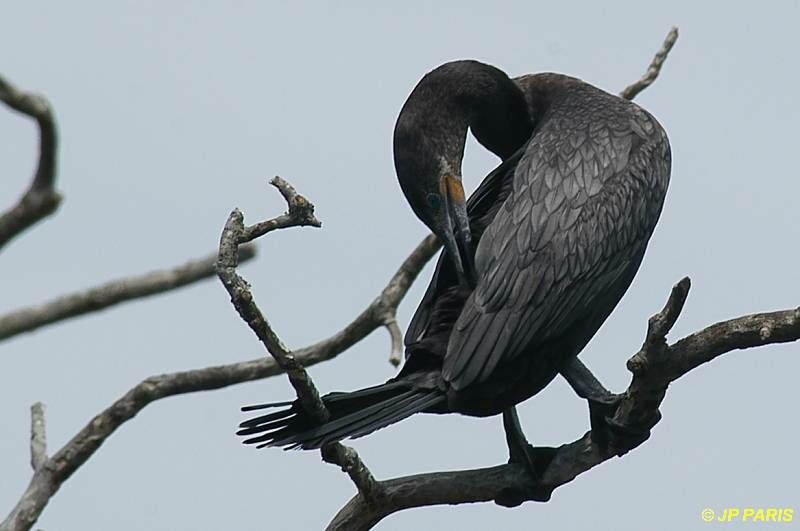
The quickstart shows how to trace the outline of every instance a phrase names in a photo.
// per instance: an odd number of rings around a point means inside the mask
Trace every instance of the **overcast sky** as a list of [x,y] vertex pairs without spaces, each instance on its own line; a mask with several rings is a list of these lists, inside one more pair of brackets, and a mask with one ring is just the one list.
[[[425,232],[400,195],[391,160],[391,133],[398,110],[419,77],[440,63],[460,57],[484,60],[514,75],[540,71],[566,72],[615,93],[640,76],[671,25],[679,25],[682,34],[657,83],[637,99],[667,128],[673,149],[672,181],[662,216],[639,273],[623,301],[581,356],[608,386],[622,391],[630,379],[624,363],[641,345],[648,317],[661,307],[673,283],[688,274],[694,285],[673,340],[723,318],[800,305],[798,231],[798,54],[800,4],[791,1],[758,4],[681,2],[642,3],[492,2],[315,3],[239,2],[47,2],[9,2],[0,18],[0,72],[21,87],[46,93],[54,106],[62,136],[58,187],[66,198],[59,212],[5,248],[0,256],[0,313],[127,274],[169,266],[214,250],[226,216],[238,205],[251,223],[283,212],[282,198],[265,182],[280,173],[315,203],[324,228],[275,232],[259,242],[259,257],[242,268],[260,304],[286,343],[298,348],[336,332],[370,302]],[[671,385],[651,440],[624,458],[607,462],[556,491],[551,502],[506,509],[489,504],[421,509],[395,514],[378,525],[381,530],[424,529],[702,529],[701,509],[731,506],[793,507],[798,515],[797,392],[800,344],[731,353]],[[210,392],[155,402],[116,432],[53,498],[36,526],[44,529],[185,530],[320,529],[355,491],[345,474],[320,462],[319,453],[245,449],[233,434],[242,404],[292,398],[286,379],[281,377]],[[251,359],[264,354],[255,337],[236,315],[218,281],[210,280],[187,289],[52,326],[0,343],[0,511],[4,517],[31,478],[28,452],[29,404],[46,403],[49,448],[55,451],[99,411],[148,375]],[[499,464],[507,459],[500,419],[419,415],[353,443],[377,477]],[[534,444],[558,445],[575,439],[589,429],[586,405],[559,379],[519,409],[523,427]],[[310,370],[322,391],[349,390],[391,378],[387,334],[382,329],[337,359]],[[30,120],[0,107],[0,205],[10,205],[27,185],[36,157],[36,131]],[[470,140],[464,167],[465,182],[472,189],[497,161]],[[404,302],[397,317],[405,328],[431,274],[427,268]]]

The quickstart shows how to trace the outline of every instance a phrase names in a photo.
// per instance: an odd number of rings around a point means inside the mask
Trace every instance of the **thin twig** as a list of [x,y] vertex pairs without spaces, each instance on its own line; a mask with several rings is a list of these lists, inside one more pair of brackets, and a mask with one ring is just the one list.
[[0,75],[0,100],[12,109],[36,120],[39,128],[40,146],[37,168],[28,189],[16,204],[0,216],[0,250],[13,238],[40,220],[55,212],[61,201],[61,195],[54,190],[56,173],[58,142],[57,128],[49,102],[41,95],[20,91]]
[[677,27],[672,27],[662,44],[661,48],[658,50],[642,78],[627,87],[620,93],[620,97],[628,100],[632,100],[641,92],[651,85],[657,79],[670,51],[678,39],[679,31]]
[[395,317],[393,316],[384,323],[390,335],[391,343],[391,349],[389,358],[389,362],[395,367],[399,366],[402,360],[403,352],[403,341],[402,332],[400,329]]
[[[29,332],[44,326],[89,313],[98,311],[121,303],[170,291],[196,282],[214,276],[216,271],[217,252],[202,258],[194,259],[172,269],[160,270],[133,277],[122,278],[78,292],[62,296],[42,304],[16,310],[0,317],[0,341],[25,332]],[[256,253],[255,245],[245,245],[240,250],[240,261],[246,261],[254,257]]]
[[34,472],[40,470],[48,458],[47,454],[46,431],[44,411],[44,406],[40,401],[31,406],[31,438],[30,442],[31,464]]

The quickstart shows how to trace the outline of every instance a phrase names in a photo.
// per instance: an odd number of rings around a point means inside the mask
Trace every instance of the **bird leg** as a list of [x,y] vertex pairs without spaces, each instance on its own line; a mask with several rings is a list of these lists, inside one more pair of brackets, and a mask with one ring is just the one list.
[[529,444],[522,430],[515,407],[513,406],[503,412],[503,424],[507,443],[509,450],[509,463],[517,463],[522,465],[527,469],[535,484],[530,490],[520,491],[513,489],[505,489],[496,497],[495,502],[500,505],[508,507],[514,507],[527,500],[546,501],[550,499],[553,489],[541,484],[540,479],[541,475],[555,456],[556,449],[547,447],[534,447]]
[[528,443],[520,424],[516,408],[513,406],[503,412],[503,425],[507,444],[509,451],[509,462],[513,462],[522,464],[526,466],[533,477],[538,478],[539,472],[532,455],[531,451],[533,447]]
[[592,434],[592,439],[602,447],[615,449],[618,455],[622,455],[645,441],[650,436],[650,429],[658,419],[649,426],[626,426],[613,420],[618,406],[624,395],[615,394],[606,389],[593,374],[577,357],[573,356],[565,362],[560,371],[561,375],[566,379],[578,396],[588,401]]

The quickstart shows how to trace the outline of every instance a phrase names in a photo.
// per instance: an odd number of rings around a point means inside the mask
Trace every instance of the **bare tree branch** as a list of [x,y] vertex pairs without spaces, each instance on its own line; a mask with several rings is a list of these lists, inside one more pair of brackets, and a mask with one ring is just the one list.
[[634,83],[626,87],[620,94],[621,97],[628,100],[632,100],[641,92],[655,82],[668,55],[678,38],[679,32],[677,27],[672,27],[665,39],[662,45],[651,62],[642,78]]
[[[244,226],[242,213],[237,209],[231,213],[221,235],[217,265],[217,275],[230,295],[231,301],[238,313],[256,335],[281,368],[288,373],[290,381],[295,389],[300,400],[309,411],[315,411],[320,420],[324,421],[327,417],[316,390],[310,382],[304,370],[295,363],[288,348],[284,345],[255,303],[248,283],[235,271],[238,264],[238,247],[244,242],[277,229],[308,225],[319,227],[321,223],[314,217],[312,205],[292,190],[296,204],[304,204],[303,213],[290,212],[261,224],[258,228]],[[284,181],[277,178],[271,182],[280,189]],[[287,201],[291,206],[291,201],[287,196]]]
[[[547,500],[554,489],[571,481],[584,472],[630,449],[601,445],[594,441],[591,430],[578,440],[555,449],[539,483],[534,482],[523,466],[514,463],[475,470],[429,473],[381,481],[383,496],[379,502],[367,502],[358,494],[342,508],[329,525],[328,530],[359,531],[369,529],[386,516],[401,510],[424,506],[494,501],[503,505],[514,505],[530,499]],[[680,313],[689,290],[689,279],[685,278],[675,286],[664,310],[652,317],[643,346],[627,363],[634,376],[612,420],[619,426],[649,430],[660,418],[659,407],[664,398],[668,384],[700,365],[733,350],[784,342],[797,341],[800,337],[800,308],[745,316],[718,323],[669,345],[665,338]],[[530,493],[530,497],[519,498],[509,503],[509,493]]]
[[[194,259],[172,269],[155,271],[138,276],[119,279],[82,291],[66,295],[42,304],[16,310],[4,315],[0,315],[0,341],[47,325],[107,308],[121,303],[170,291],[216,275],[217,254],[213,253],[204,258]],[[252,244],[240,248],[240,260],[245,261],[254,257],[257,251]]]
[[[260,340],[279,366],[286,372],[302,406],[312,418],[321,423],[329,419],[330,415],[309,375],[285,346],[255,303],[248,283],[236,273],[238,245],[276,229],[308,225],[320,228],[321,224],[314,215],[314,206],[285,181],[277,176],[271,182],[283,195],[289,207],[288,213],[268,221],[249,227],[245,227],[242,213],[237,209],[230,215],[221,236],[217,269],[219,277],[231,297],[231,301],[238,313]],[[320,449],[324,461],[340,466],[349,476],[364,499],[370,502],[381,497],[381,490],[374,478],[355,450],[340,443],[331,443]]]
[[40,220],[55,212],[61,200],[60,194],[54,190],[55,183],[58,139],[56,123],[48,101],[40,95],[20,91],[0,75],[0,100],[12,109],[35,119],[38,125],[40,134],[40,151],[37,168],[29,188],[15,205],[0,216],[0,251],[13,238]]

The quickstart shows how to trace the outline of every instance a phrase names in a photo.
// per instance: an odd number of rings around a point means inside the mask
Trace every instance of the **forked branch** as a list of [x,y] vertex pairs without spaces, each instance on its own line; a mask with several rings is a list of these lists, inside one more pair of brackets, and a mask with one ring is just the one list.
[[[233,211],[226,224],[221,237],[217,270],[220,279],[231,297],[231,301],[238,313],[260,340],[282,370],[286,372],[302,406],[311,417],[321,423],[327,421],[330,415],[309,375],[283,343],[255,303],[249,285],[236,271],[239,246],[254,239],[277,229],[308,225],[316,227],[322,226],[314,214],[314,206],[283,179],[277,177],[270,182],[283,194],[289,207],[288,212],[276,218],[248,227],[244,225],[242,213],[238,209]],[[348,474],[365,500],[375,501],[381,497],[380,487],[355,450],[339,443],[333,443],[323,447],[320,452],[324,460],[337,465]]]

